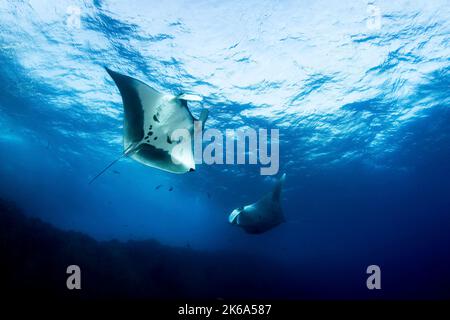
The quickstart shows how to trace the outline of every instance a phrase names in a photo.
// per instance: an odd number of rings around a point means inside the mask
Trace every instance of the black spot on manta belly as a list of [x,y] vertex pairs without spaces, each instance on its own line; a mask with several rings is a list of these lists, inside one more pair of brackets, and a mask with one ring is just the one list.
[[153,116],[153,119],[154,121],[159,123],[160,122],[156,114]]
[[172,141],[168,135],[167,138],[167,143],[172,144]]

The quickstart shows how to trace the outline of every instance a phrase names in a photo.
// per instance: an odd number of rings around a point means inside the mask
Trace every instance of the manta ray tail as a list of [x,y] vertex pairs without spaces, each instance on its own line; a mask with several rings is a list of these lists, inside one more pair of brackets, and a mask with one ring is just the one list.
[[89,185],[93,183],[94,181],[104,173],[117,162],[124,157],[128,156],[131,153],[136,151],[137,149],[138,148],[133,148],[134,146],[135,145],[131,145],[125,150],[121,156],[117,158],[108,165],[103,169],[95,176],[90,180]]
[[278,181],[275,186],[273,192],[273,196],[272,194],[273,199],[279,201],[281,193],[282,187],[286,177],[286,173],[284,173]]
[[121,159],[125,156],[127,155],[123,154],[118,158],[113,161],[102,170],[94,177],[90,180],[89,185],[91,184],[99,177],[105,172],[112,166]]

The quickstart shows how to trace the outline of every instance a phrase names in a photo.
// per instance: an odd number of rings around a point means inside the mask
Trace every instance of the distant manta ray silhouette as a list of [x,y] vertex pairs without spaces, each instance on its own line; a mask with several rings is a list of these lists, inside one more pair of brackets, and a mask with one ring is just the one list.
[[186,148],[181,147],[174,149],[182,140],[172,141],[171,136],[174,131],[178,129],[187,130],[193,138],[194,130],[194,121],[201,121],[202,131],[208,116],[208,109],[203,109],[198,120],[194,118],[187,105],[187,101],[201,101],[200,97],[189,94],[183,94],[176,96],[161,93],[141,81],[105,68],[117,86],[121,94],[124,108],[124,149],[123,154],[112,162],[90,180],[89,185],[123,157],[129,157],[145,165],[173,173],[183,173],[195,171],[195,166],[192,143]]
[[272,191],[253,204],[242,206],[234,210],[229,216],[229,223],[240,227],[250,234],[258,234],[263,233],[285,222],[283,211],[281,205],[281,192],[286,176],[285,172],[278,181]]

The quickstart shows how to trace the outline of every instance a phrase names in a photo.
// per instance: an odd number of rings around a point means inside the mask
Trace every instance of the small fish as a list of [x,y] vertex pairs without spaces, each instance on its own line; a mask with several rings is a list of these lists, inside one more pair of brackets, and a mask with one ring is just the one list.
[[207,193],[207,196],[210,200],[211,196],[211,195],[208,191]]
[[113,170],[113,173],[116,174],[120,174],[120,172],[116,170]]
[[161,184],[157,186],[156,185],[155,190],[161,189],[160,188],[163,186]]
[[169,189],[169,191],[172,191],[173,189],[172,185]]

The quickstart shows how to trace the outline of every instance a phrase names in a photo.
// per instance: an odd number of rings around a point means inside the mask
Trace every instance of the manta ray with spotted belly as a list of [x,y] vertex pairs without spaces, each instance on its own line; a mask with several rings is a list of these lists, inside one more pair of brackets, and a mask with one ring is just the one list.
[[124,108],[124,150],[122,156],[115,160],[92,179],[90,184],[121,158],[127,156],[145,165],[174,173],[184,173],[195,170],[195,164],[193,150],[193,138],[180,145],[184,137],[174,140],[172,134],[177,130],[185,130],[192,138],[194,134],[194,121],[199,121],[203,127],[208,115],[208,110],[203,109],[198,120],[194,118],[187,106],[187,101],[201,101],[200,97],[188,94],[176,96],[161,93],[141,81],[105,68],[116,84],[121,94]]
[[248,233],[253,234],[258,234],[263,233],[277,226],[285,221],[280,200],[282,187],[285,180],[286,174],[283,174],[276,184],[272,192],[266,195],[258,201],[252,204],[237,208],[229,215],[229,222],[234,225],[241,227]]

